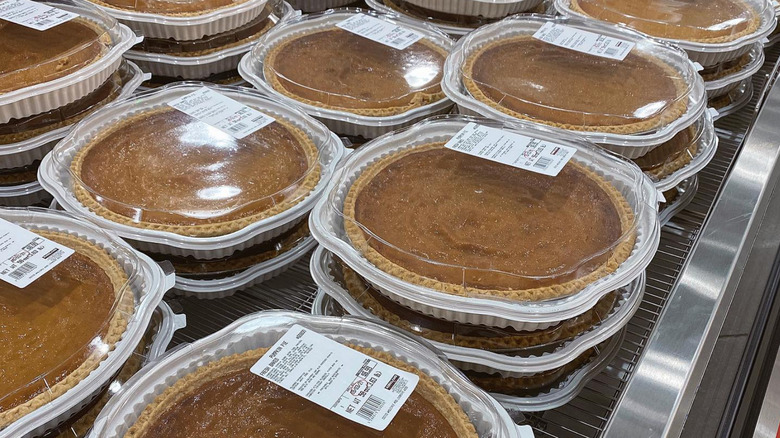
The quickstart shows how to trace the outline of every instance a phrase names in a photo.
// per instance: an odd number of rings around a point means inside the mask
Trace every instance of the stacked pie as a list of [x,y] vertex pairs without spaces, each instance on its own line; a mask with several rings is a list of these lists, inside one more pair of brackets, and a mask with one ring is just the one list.
[[291,0],[289,3],[294,9],[302,11],[304,13],[308,13],[324,11],[330,9],[352,6],[355,3],[360,3],[359,0]]

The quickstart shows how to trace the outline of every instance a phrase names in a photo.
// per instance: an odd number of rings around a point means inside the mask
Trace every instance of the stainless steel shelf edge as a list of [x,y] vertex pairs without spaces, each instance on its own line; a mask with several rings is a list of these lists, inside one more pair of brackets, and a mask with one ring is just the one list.
[[[721,194],[713,208],[685,265],[639,361],[604,430],[604,437],[656,437],[679,436],[736,290],[748,256],[778,176],[777,165],[780,152],[778,130],[780,123],[780,88],[772,86],[751,130],[745,139],[742,149],[722,187]],[[774,67],[772,77],[777,73]]]

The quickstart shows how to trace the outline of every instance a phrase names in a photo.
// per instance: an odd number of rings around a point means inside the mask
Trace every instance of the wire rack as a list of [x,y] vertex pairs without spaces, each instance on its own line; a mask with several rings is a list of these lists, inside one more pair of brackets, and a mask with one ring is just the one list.
[[[722,183],[738,153],[746,133],[753,121],[768,78],[780,51],[778,47],[768,51],[765,66],[753,79],[755,93],[750,103],[743,109],[718,121],[716,131],[720,139],[718,151],[712,162],[698,175],[699,185],[696,195],[690,205],[663,228],[658,252],[647,270],[647,285],[644,299],[637,313],[627,326],[624,341],[616,357],[604,371],[590,382],[574,400],[560,408],[543,412],[523,414],[521,421],[532,426],[537,437],[600,437],[625,386],[629,379],[682,268],[717,197]],[[189,297],[170,298],[169,302],[174,309],[188,314],[188,327],[176,333],[172,345],[196,340],[217,331],[241,316],[263,310],[278,308],[309,312],[315,296],[316,287],[309,274],[307,257],[279,277],[226,298],[205,300]]]

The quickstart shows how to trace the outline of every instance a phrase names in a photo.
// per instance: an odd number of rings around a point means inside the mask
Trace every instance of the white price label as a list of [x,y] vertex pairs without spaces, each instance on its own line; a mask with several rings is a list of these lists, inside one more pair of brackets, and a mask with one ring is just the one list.
[[635,43],[555,23],[551,22],[546,22],[543,26],[542,25],[532,37],[560,47],[566,48],[588,54],[622,61],[634,47]]
[[400,50],[404,50],[416,42],[423,38],[422,34],[408,28],[384,21],[380,19],[364,14],[357,14],[337,24],[337,27],[393,48]]
[[275,383],[347,419],[380,431],[385,429],[411,394],[419,381],[419,376],[398,369],[300,326],[295,325],[251,368],[251,372]]
[[240,139],[274,122],[273,118],[217,92],[206,87],[202,87],[198,90],[168,103],[168,105],[181,111],[234,137]]
[[496,162],[550,176],[557,176],[560,171],[576,152],[575,148],[561,145],[501,130],[480,125],[470,122],[446,143],[444,147],[457,151]]
[[0,2],[0,19],[41,31],[44,31],[79,16],[77,14],[40,3],[28,0],[5,0]]
[[20,288],[24,288],[45,274],[74,253],[74,250],[59,244],[21,227],[0,218],[0,279]]

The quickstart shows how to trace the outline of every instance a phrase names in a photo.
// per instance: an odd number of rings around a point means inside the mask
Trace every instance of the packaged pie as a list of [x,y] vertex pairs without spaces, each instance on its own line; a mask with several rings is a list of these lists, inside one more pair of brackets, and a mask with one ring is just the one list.
[[[764,43],[765,48],[771,47],[777,43],[780,39],[780,30],[776,27],[769,35]],[[775,10],[775,14],[776,18],[780,15],[780,3],[773,2]]]
[[730,61],[721,63],[705,68],[699,72],[705,82],[705,88],[709,99],[724,95],[739,86],[741,81],[752,76],[759,71],[765,60],[763,45],[759,42],[754,44],[750,51],[741,56]]
[[[135,36],[130,29],[122,25],[86,1],[78,0],[54,0],[45,4],[56,9],[54,13],[71,18],[43,30],[0,19],[0,124],[60,108],[85,96],[107,81],[120,66],[123,53],[135,43]],[[49,19],[38,24],[51,24]]]
[[140,85],[144,78],[144,74],[135,64],[125,61],[115,73],[103,84],[87,95],[65,106],[20,119],[15,119],[0,125],[0,173],[5,169],[23,167],[43,158],[67,132],[71,126],[98,108],[114,101],[131,95]]
[[211,0],[186,2],[173,0],[90,0],[104,9],[108,13],[140,35],[150,38],[172,39],[177,41],[196,40],[209,35],[219,34],[245,25],[262,14],[268,0]]
[[[622,27],[559,17],[517,15],[480,28],[460,40],[447,60],[442,86],[446,94],[457,103],[461,112],[508,120],[523,120],[572,131],[629,158],[641,155],[668,139],[698,118],[706,106],[703,82],[684,52]],[[601,47],[601,53],[582,52],[547,41],[559,35],[563,38],[576,32],[602,35],[614,45]],[[626,56],[619,60],[620,52]]]
[[194,82],[186,82],[163,87],[101,109],[77,125],[42,162],[40,180],[64,209],[79,212],[107,228],[114,230],[144,251],[205,259],[220,258],[278,236],[303,220],[327,184],[344,150],[339,140],[320,123],[298,110],[246,88],[224,87]]
[[53,199],[51,195],[43,189],[36,180],[31,182],[16,185],[4,186],[0,186],[0,206],[5,207],[28,207],[32,206],[41,207],[48,207]]
[[[471,438],[519,438],[519,432],[506,411],[500,408],[487,394],[470,384],[464,376],[434,352],[401,332],[373,322],[349,318],[316,317],[293,312],[265,311],[244,317],[222,330],[168,355],[152,366],[142,370],[128,389],[111,401],[101,413],[90,436],[109,438],[192,436],[199,433],[211,436],[237,436],[249,430],[255,437],[275,437],[284,432],[299,437],[324,438],[329,436],[374,437],[379,433],[388,438],[395,437],[425,436]],[[316,333],[369,356],[366,360],[374,368],[380,362],[419,376],[419,383],[386,428],[380,432],[341,416],[277,385],[249,370],[283,336],[293,329]]]
[[679,132],[670,140],[653,149],[649,152],[632,160],[652,180],[659,191],[664,191],[674,187],[685,179],[699,172],[710,162],[716,153],[719,140],[715,132],[713,117],[714,112],[709,110],[704,112],[696,122]]
[[[444,320],[532,331],[538,324],[564,320],[581,313],[580,309],[593,307],[602,296],[636,279],[649,262],[658,244],[656,188],[637,166],[568,134],[526,124],[505,123],[461,116],[438,116],[379,138],[361,147],[346,159],[337,178],[312,211],[310,225],[313,236],[324,246],[383,294],[408,307]],[[542,142],[552,155],[526,167],[517,167],[460,151],[477,139],[490,137],[499,142],[509,136],[535,147]],[[478,143],[476,150],[503,151],[503,146]],[[557,177],[537,172],[548,169],[558,159]],[[539,154],[528,149],[515,149],[509,154]]]
[[[0,386],[0,430],[8,436],[38,435],[66,420],[80,411],[99,395],[131,355],[146,330],[153,312],[165,292],[173,283],[156,263],[132,249],[120,239],[73,215],[44,209],[0,209],[0,218],[35,233],[28,237],[13,229],[8,235],[24,240],[30,238],[41,251],[46,251],[46,260],[63,259],[36,278],[27,276],[44,266],[40,260],[28,258],[19,262],[0,284],[0,306],[4,328],[0,336],[6,351],[0,368],[4,377]],[[28,284],[10,284],[7,278],[33,281]]]
[[[401,17],[354,9],[340,9],[302,16],[285,21],[268,32],[240,62],[239,71],[244,78],[265,93],[277,96],[287,103],[301,107],[304,111],[322,121],[337,134],[374,138],[393,129],[411,124],[429,115],[447,112],[452,105],[441,90],[442,67],[453,42],[445,34],[429,25],[415,23]],[[379,42],[356,33],[368,27],[394,29],[400,36],[395,40]]]
[[751,102],[754,92],[752,81],[749,77],[740,82],[737,87],[726,94],[709,100],[708,105],[717,111],[717,115],[713,115],[713,119],[716,120],[736,112],[743,108]]
[[174,40],[166,38],[146,38],[124,55],[138,64],[141,68],[155,76],[185,79],[200,79],[235,70],[242,56],[249,51],[259,38],[280,21],[292,16],[293,8],[281,0],[270,0],[266,4],[262,14],[240,27],[217,34],[205,36],[195,40]]
[[708,66],[734,59],[749,51],[753,44],[768,36],[776,26],[775,9],[770,0],[697,0],[681,2],[673,0],[555,0],[555,8],[564,15],[593,19],[627,26],[656,38],[675,44],[687,52],[692,61]]
[[383,321],[406,332],[423,338],[445,354],[449,359],[478,364],[498,370],[518,372],[540,372],[560,367],[609,338],[623,328],[641,304],[644,288],[644,275],[640,276],[627,286],[606,295],[591,309],[583,309],[583,313],[567,320],[551,323],[549,327],[526,331],[515,330],[511,328],[482,326],[445,321],[404,307],[385,297],[351,269],[336,259],[320,246],[314,253],[311,260],[312,276],[319,287],[319,294],[327,297],[318,297],[311,311],[316,315],[342,316],[346,314]]
[[698,177],[695,175],[684,180],[676,186],[662,193],[665,200],[659,206],[659,221],[662,226],[666,225],[674,216],[686,208],[692,201],[698,189]]
[[[220,85],[237,86],[252,88],[252,85],[245,81],[240,75],[236,69],[216,74],[203,78],[198,78],[197,81],[202,82],[207,82]],[[160,76],[156,76],[144,82],[139,89],[141,91],[146,91],[183,80],[180,78]]]

